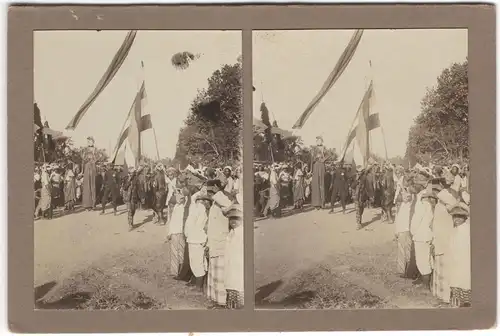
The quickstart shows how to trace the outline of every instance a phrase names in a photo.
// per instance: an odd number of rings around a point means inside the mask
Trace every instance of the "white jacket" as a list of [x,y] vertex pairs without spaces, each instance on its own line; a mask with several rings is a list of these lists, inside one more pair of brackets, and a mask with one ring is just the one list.
[[414,241],[419,242],[428,242],[432,241],[433,236],[432,229],[433,220],[434,216],[434,212],[432,207],[430,203],[426,200],[422,200],[421,197],[425,190],[418,194],[415,206],[415,210],[412,220],[411,218],[410,231]]
[[185,226],[185,233],[188,243],[201,244],[206,243],[207,239],[207,235],[205,231],[205,227],[208,221],[208,217],[206,209],[203,203],[195,203],[190,205],[189,214]]

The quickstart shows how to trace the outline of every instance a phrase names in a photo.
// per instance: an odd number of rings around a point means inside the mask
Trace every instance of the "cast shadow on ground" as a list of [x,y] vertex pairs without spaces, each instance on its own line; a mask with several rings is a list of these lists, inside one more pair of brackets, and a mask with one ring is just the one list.
[[262,309],[300,309],[307,303],[314,299],[316,295],[316,291],[312,291],[304,291],[290,295],[280,301],[271,301],[266,299],[259,301],[256,300],[255,303],[256,307]]
[[47,293],[55,287],[57,283],[54,281],[52,281],[36,287],[35,287],[34,291],[35,301],[37,301],[44,297]]
[[362,222],[361,226],[363,229],[378,221],[382,218],[382,214],[378,213],[380,214],[376,214],[369,222],[363,223]]
[[133,230],[139,229],[140,228],[144,225],[148,223],[153,221],[154,215],[155,214],[151,214],[147,216],[146,216],[142,222],[134,224],[133,226]]
[[[283,211],[280,217],[275,218],[275,219],[286,218],[295,215],[303,213],[307,213],[312,211],[315,209],[312,207],[305,207],[302,209],[293,209],[293,208],[289,210]],[[254,222],[262,221],[263,220],[271,219],[274,218],[270,216],[258,217],[254,215]]]
[[34,289],[35,309],[63,309],[61,310],[79,309],[83,303],[89,300],[91,296],[90,293],[85,292],[81,292],[67,295],[60,299],[55,301],[49,302],[43,300],[43,298],[58,284],[54,281],[52,281],[36,287]]

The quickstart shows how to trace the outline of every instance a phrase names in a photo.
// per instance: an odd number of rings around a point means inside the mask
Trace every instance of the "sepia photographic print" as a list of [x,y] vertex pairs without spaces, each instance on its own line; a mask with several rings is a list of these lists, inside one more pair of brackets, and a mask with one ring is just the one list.
[[470,198],[468,84],[468,29],[378,29],[374,30],[282,30],[253,32],[254,226],[255,300],[257,309],[457,308],[471,306]]
[[121,310],[162,309],[238,309],[243,306],[242,95],[242,44],[240,31],[187,31],[62,30],[34,32],[34,173],[34,269],[35,309]]

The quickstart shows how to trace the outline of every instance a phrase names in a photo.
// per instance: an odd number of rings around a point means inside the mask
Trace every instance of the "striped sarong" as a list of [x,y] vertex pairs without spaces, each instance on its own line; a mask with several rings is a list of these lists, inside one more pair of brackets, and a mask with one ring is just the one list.
[[227,290],[227,299],[226,308],[229,309],[239,309],[243,308],[244,304],[244,293],[239,291],[233,290]]
[[409,231],[404,231],[406,232],[401,232],[397,234],[397,244],[398,248],[397,259],[397,271],[399,274],[406,275],[406,271],[410,262],[411,255],[412,241],[411,236]]
[[225,263],[224,256],[217,256],[209,259],[208,271],[207,292],[207,297],[211,300],[220,305],[226,306],[226,291],[224,283],[224,279]]
[[450,291],[451,293],[451,306],[456,308],[459,307],[469,307],[471,303],[471,291],[470,289],[468,290],[456,287],[451,287]]
[[181,233],[177,234],[172,234],[170,242],[170,266],[171,274],[177,276],[179,275],[180,265],[183,263],[184,259],[185,244],[186,244],[184,235]]
[[434,256],[434,266],[432,280],[432,294],[436,297],[442,300],[447,303],[450,301],[450,286],[447,277],[445,277],[445,258],[443,254]]

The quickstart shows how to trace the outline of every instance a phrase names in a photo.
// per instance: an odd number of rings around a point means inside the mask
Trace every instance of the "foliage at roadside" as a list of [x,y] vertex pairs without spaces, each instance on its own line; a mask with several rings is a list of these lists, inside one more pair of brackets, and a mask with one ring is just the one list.
[[220,69],[216,70],[208,80],[208,88],[200,91],[192,103],[190,112],[179,134],[175,158],[182,166],[193,161],[207,165],[236,164],[241,160],[242,138],[242,66],[240,61],[232,65],[225,65]]
[[421,103],[421,113],[415,120],[415,124],[411,127],[408,138],[406,156],[412,162],[420,162],[427,163],[431,158],[437,163],[443,163],[447,164],[453,161],[467,161],[469,157],[469,122],[468,99],[468,60],[462,63],[455,63],[443,71],[437,79],[437,84],[428,90]]

